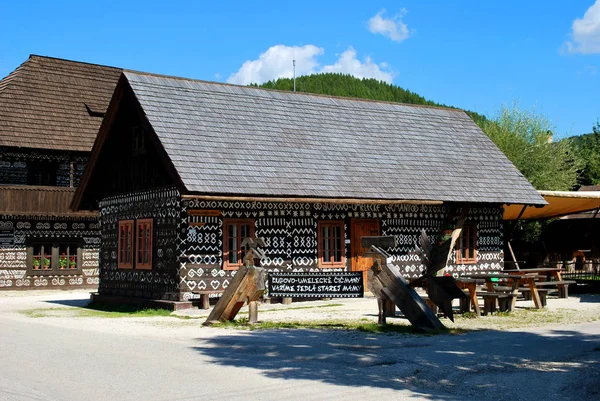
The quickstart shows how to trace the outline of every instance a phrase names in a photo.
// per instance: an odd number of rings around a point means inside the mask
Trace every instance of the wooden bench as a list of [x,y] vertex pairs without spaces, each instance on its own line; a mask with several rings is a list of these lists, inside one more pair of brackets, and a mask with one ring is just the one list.
[[559,281],[544,281],[536,282],[536,286],[539,288],[540,287],[557,286],[559,294],[559,298],[568,298],[568,288],[569,284],[576,284],[576,282],[574,281],[570,281],[563,280]]
[[491,292],[481,291],[476,294],[484,299],[484,310],[483,314],[485,315],[496,312],[496,302],[498,305],[498,309],[501,311],[509,311],[509,312],[513,310],[513,301],[517,296],[519,294],[511,293],[495,292]]
[[[537,289],[539,295],[542,306],[545,307],[547,304],[547,295],[550,290],[546,289],[541,289]],[[523,288],[519,288],[519,291],[523,297],[523,300],[527,300],[528,301],[532,300],[531,289],[526,287],[521,287]]]
[[195,295],[200,295],[200,298],[195,298],[191,300],[193,306],[197,307],[201,309],[210,309],[210,295],[213,294],[221,294],[224,292],[222,291],[195,291],[191,293]]

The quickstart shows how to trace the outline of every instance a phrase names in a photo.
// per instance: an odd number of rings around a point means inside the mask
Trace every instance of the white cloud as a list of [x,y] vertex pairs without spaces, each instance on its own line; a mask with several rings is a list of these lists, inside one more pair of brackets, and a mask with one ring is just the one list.
[[407,39],[411,33],[408,28],[408,26],[401,20],[407,10],[403,9],[392,18],[383,18],[382,15],[387,11],[383,9],[368,21],[369,32],[389,37],[392,41],[400,42]]
[[246,85],[252,83],[260,83],[279,78],[293,78],[293,68],[292,59],[296,58],[296,76],[307,75],[322,72],[335,72],[353,75],[359,78],[373,78],[391,83],[394,76],[387,63],[374,63],[369,56],[362,62],[356,58],[356,50],[351,47],[342,53],[334,64],[321,67],[318,62],[317,58],[324,53],[324,49],[311,45],[300,47],[293,47],[282,45],[271,46],[266,52],[261,54],[257,60],[247,60],[238,71],[230,75],[226,82],[235,84]]
[[316,57],[324,53],[324,49],[311,45],[307,45],[300,47],[296,46],[292,47],[283,45],[277,45],[269,48],[266,52],[261,54],[257,60],[247,60],[238,71],[230,76],[227,80],[228,83],[246,85],[252,83],[261,83],[282,77],[287,78],[293,77],[293,67],[292,60],[296,58],[296,76],[314,73],[318,64]]
[[337,61],[332,65],[326,65],[320,71],[325,73],[330,72],[349,74],[359,78],[374,78],[381,81],[392,83],[393,75],[390,71],[385,71],[388,67],[387,63],[383,63],[377,64],[372,61],[370,57],[366,58],[364,63],[356,58],[356,49],[350,48],[342,53]]
[[596,0],[594,4],[587,9],[582,19],[575,19],[572,25],[572,31],[571,33],[572,41],[566,41],[566,48],[569,53],[581,53],[585,54],[600,53],[600,0]]

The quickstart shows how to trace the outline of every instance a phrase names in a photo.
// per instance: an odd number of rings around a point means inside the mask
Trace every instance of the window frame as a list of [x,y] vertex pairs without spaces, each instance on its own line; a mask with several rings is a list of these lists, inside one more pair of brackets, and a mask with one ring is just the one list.
[[[467,223],[469,224],[464,224],[462,229],[461,234],[457,240],[455,253],[456,257],[456,264],[477,264],[477,255],[478,251],[477,246],[477,223]],[[467,237],[466,241],[471,243],[465,244],[467,245],[465,248],[463,241],[465,237],[465,232]],[[471,249],[473,250],[473,256],[468,258],[468,254]]]
[[[344,227],[345,223],[344,220],[326,220],[317,222],[317,250],[318,268],[345,268],[347,264],[345,237],[345,232]],[[339,261],[324,262],[324,256],[322,228],[325,226],[336,227],[340,227],[340,232],[341,260]],[[331,246],[333,241],[335,241],[335,237],[330,236],[330,250],[335,248]],[[335,259],[334,255],[333,259]]]
[[[137,219],[135,222],[135,253],[135,269],[152,269],[153,243],[153,218],[147,218],[145,219]],[[139,248],[144,248],[144,244],[140,244],[141,237],[139,231],[140,225],[149,225],[149,238],[146,238],[146,245],[144,250]],[[140,252],[144,252],[144,251],[148,253],[148,263],[140,262]]]
[[[58,275],[66,275],[81,274],[82,270],[82,260],[83,248],[80,239],[64,239],[52,238],[48,239],[38,238],[34,238],[28,241],[26,258],[27,268],[27,274],[31,276]],[[76,268],[60,268],[60,247],[65,245],[68,246],[74,246],[76,250],[74,254],[67,257],[73,256],[76,257]],[[33,266],[33,262],[35,257],[33,248],[37,245],[50,247],[50,253],[43,247],[43,254],[50,256],[50,268],[46,269],[41,268],[36,270]]]
[[241,235],[236,238],[238,238],[237,242],[238,262],[236,263],[229,262],[229,226],[234,224],[238,226],[238,230],[241,232],[240,226],[242,225],[249,224],[250,228],[249,236],[253,238],[255,237],[255,219],[233,219],[223,219],[223,270],[236,270],[243,265],[243,259],[244,255],[241,253],[244,251],[241,246],[242,239]]
[[[133,218],[128,220],[118,220],[117,239],[117,267],[120,269],[133,269],[133,264],[135,256],[135,239],[134,222]],[[121,227],[128,227],[131,234],[131,238],[130,257],[129,262],[126,262],[122,256],[126,255],[126,251],[122,250],[123,244],[122,246]]]

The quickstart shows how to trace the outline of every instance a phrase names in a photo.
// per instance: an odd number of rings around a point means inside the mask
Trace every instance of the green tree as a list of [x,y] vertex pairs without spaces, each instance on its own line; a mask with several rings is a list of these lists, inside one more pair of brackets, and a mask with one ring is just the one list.
[[596,185],[600,184],[600,121],[593,127],[593,131],[591,134],[583,135],[579,137],[573,138],[578,148],[579,156],[583,163],[580,176],[580,185]]
[[522,109],[517,104],[510,108],[503,106],[495,118],[485,120],[479,124],[482,129],[508,158],[533,185],[538,190],[571,190],[577,185],[579,171],[581,164],[578,152],[575,151],[571,141],[567,139],[556,142],[551,141],[554,128],[546,117],[533,111]]

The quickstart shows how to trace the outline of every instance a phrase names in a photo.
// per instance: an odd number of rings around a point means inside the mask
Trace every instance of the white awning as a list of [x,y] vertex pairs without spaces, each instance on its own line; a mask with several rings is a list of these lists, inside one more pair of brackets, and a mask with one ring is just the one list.
[[600,208],[600,191],[538,191],[548,203],[542,207],[529,206],[523,205],[504,205],[504,220],[520,220],[543,219],[568,215],[593,210]]

